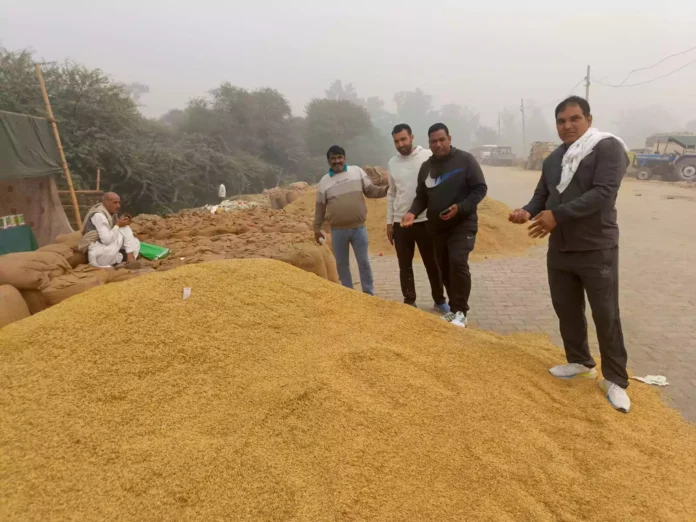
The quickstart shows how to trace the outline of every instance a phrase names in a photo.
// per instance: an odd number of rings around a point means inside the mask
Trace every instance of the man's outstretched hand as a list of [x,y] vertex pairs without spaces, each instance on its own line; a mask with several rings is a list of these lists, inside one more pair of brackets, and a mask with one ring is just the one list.
[[315,232],[315,239],[317,243],[321,245],[325,242],[326,238],[326,234],[322,231],[318,231],[320,232]]
[[532,219],[532,223],[528,228],[530,237],[535,238],[544,238],[556,227],[557,223],[552,211],[548,210],[544,210]]
[[516,209],[510,213],[509,217],[509,221],[515,224],[524,224],[532,218],[529,212],[523,209]]

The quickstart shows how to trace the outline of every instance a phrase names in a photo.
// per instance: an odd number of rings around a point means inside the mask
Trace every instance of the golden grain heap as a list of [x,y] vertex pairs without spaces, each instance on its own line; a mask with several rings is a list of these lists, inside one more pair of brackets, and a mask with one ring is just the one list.
[[[493,521],[610,520],[696,520],[696,429],[663,403],[656,391],[640,384],[632,387],[633,411],[625,416],[612,410],[592,380],[560,381],[550,377],[546,368],[562,360],[562,352],[538,336],[503,337],[473,330],[461,330],[423,312],[346,289],[285,263],[269,260],[233,260],[191,265],[97,288],[0,330],[0,520],[489,520]],[[184,286],[193,289],[190,299],[181,299]]]

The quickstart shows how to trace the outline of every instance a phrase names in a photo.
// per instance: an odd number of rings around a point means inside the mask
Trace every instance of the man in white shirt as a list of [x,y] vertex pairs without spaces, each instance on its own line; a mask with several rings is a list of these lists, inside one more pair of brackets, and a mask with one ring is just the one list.
[[405,123],[394,126],[392,135],[398,154],[392,157],[388,163],[389,179],[389,189],[387,195],[387,235],[391,244],[395,245],[400,271],[400,279],[404,303],[416,307],[416,294],[413,267],[413,259],[417,245],[429,279],[435,307],[445,315],[450,311],[444,295],[442,278],[437,265],[432,237],[426,229],[426,219],[425,212],[416,218],[413,226],[407,228],[400,226],[401,220],[409,210],[415,198],[419,171],[422,165],[432,154],[430,150],[415,145],[411,127]]
[[104,194],[101,204],[94,206],[88,213],[85,219],[82,232],[82,238],[78,246],[79,250],[87,252],[90,265],[101,268],[108,268],[120,264],[125,260],[133,267],[140,250],[140,242],[135,237],[130,227],[131,217],[128,213],[120,217],[117,214],[120,209],[120,197],[112,191]]

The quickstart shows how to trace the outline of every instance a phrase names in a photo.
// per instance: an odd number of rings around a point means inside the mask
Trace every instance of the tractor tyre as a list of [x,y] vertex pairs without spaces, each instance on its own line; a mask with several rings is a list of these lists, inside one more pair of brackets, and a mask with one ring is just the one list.
[[690,158],[683,159],[677,162],[674,168],[674,178],[678,181],[696,181],[696,157]]
[[636,178],[639,180],[648,180],[652,177],[652,173],[649,169],[645,168],[643,168],[638,170],[636,174]]

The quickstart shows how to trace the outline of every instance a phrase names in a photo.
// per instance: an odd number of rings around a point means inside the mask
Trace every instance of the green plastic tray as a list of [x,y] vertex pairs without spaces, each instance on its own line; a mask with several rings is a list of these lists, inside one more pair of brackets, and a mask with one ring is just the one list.
[[147,243],[141,242],[140,247],[140,256],[144,258],[152,261],[165,258],[170,254],[170,250],[167,248]]

